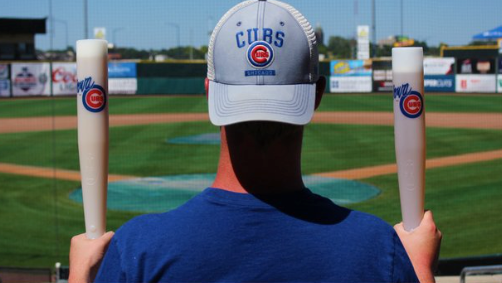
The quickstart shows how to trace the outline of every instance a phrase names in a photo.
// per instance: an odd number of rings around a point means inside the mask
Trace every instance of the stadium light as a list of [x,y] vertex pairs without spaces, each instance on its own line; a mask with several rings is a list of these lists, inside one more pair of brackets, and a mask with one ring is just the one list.
[[83,0],[84,8],[84,39],[88,39],[88,13],[87,9],[88,5],[87,4],[87,0]]
[[401,36],[404,36],[404,16],[403,9],[404,11],[403,4],[403,0],[401,0]]

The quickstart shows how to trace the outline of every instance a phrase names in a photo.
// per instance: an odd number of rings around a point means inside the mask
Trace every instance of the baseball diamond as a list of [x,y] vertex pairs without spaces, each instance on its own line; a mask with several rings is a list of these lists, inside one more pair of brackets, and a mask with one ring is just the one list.
[[[3,233],[0,249],[11,254],[8,258],[0,259],[0,264],[7,265],[13,261],[18,266],[44,266],[62,257],[53,254],[51,246],[60,246],[63,254],[68,244],[66,238],[82,229],[82,206],[74,200],[80,186],[76,150],[76,120],[73,112],[66,111],[75,107],[74,99],[42,99],[4,100],[0,106],[0,158],[0,180],[3,194],[12,199],[0,209],[5,216],[2,221],[17,219],[19,223],[30,223],[27,233],[46,230],[45,235],[50,235],[49,228],[39,225],[52,219],[52,214],[32,214],[30,206],[48,206],[65,212],[65,216],[58,214],[58,221],[75,223],[60,231],[64,235],[55,243],[51,237],[45,239],[50,245],[32,244],[29,250],[22,248],[28,239],[15,231]],[[438,223],[452,236],[443,241],[442,257],[453,257],[495,253],[501,249],[495,233],[483,233],[483,229],[473,230],[483,234],[485,241],[480,242],[462,229],[467,223],[474,226],[499,228],[490,224],[498,209],[490,207],[489,199],[501,198],[502,178],[496,173],[501,169],[502,108],[492,103],[500,98],[491,96],[451,96],[431,95],[427,98],[428,152],[426,201],[427,207],[435,210]],[[197,192],[182,190],[171,190],[164,192],[173,200],[166,204],[156,199],[148,199],[149,206],[139,208],[133,204],[140,192],[144,184],[135,188],[132,182],[121,183],[129,179],[169,185],[168,181],[176,176],[206,176],[214,172],[218,148],[214,143],[218,140],[217,129],[207,123],[207,116],[204,112],[205,99],[201,97],[112,97],[109,102],[111,115],[110,148],[111,200],[114,192],[127,194],[123,205],[130,205],[126,210],[110,208],[108,215],[108,228],[115,229],[132,216],[148,211],[158,211],[175,207]],[[386,96],[364,96],[364,103],[357,103],[363,96],[338,95],[325,97],[327,104],[314,118],[314,123],[306,128],[306,146],[303,158],[307,175],[316,174],[335,181],[339,178],[356,179],[381,191],[370,198],[347,206],[376,214],[392,224],[400,220],[393,150],[392,117]],[[472,108],[455,107],[460,113],[452,113],[451,105],[476,105],[477,112]],[[57,138],[55,155],[51,152],[53,132]],[[12,110],[14,104],[29,111],[24,114]],[[56,196],[52,190],[52,181],[57,185]],[[483,211],[484,218],[471,217]],[[123,184],[130,189],[121,191],[119,184]],[[201,189],[202,182],[194,186],[196,191]],[[50,117],[53,106],[56,110],[54,118]],[[198,145],[201,138],[208,144]],[[191,113],[175,113],[181,109]],[[318,160],[320,149],[324,158]],[[162,176],[153,180],[148,176]],[[326,194],[336,193],[325,189]],[[470,208],[463,212],[468,202]]]

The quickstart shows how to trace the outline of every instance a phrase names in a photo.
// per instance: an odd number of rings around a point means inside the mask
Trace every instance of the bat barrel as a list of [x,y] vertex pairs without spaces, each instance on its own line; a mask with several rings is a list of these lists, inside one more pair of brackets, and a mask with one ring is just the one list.
[[108,167],[108,130],[109,126],[108,97],[107,42],[103,40],[78,40],[77,45],[77,75],[78,79],[77,90],[78,136],[78,142],[84,210],[86,233],[87,237],[91,239],[98,238],[106,232],[106,210]]
[[392,60],[394,91],[394,113],[395,145],[402,216],[405,230],[410,231],[419,226],[424,214],[425,170],[425,156],[426,152],[425,125],[424,85],[423,72],[423,51],[421,47],[409,47],[405,48],[392,48]]

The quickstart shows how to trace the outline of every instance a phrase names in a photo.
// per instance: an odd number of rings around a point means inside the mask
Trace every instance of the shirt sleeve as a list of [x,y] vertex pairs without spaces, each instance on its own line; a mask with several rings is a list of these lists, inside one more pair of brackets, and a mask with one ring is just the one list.
[[126,278],[125,273],[122,269],[121,258],[119,250],[117,246],[117,242],[115,236],[109,245],[108,249],[102,262],[100,268],[96,277],[94,283],[98,283],[102,282],[105,283],[115,282],[117,283],[122,282],[126,282]]
[[412,264],[397,234],[394,233],[394,249],[393,272],[393,282],[415,282],[419,283],[419,280],[415,272]]

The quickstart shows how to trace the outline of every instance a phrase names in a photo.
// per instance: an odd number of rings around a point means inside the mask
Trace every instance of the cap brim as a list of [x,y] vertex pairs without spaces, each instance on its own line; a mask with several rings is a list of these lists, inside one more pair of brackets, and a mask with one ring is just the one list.
[[315,84],[281,85],[228,85],[210,81],[208,98],[209,106],[209,114],[211,122],[217,126],[224,126],[242,122],[253,121],[271,121],[280,122],[298,125],[304,125],[310,122],[312,118],[315,106],[315,92],[316,88]]

